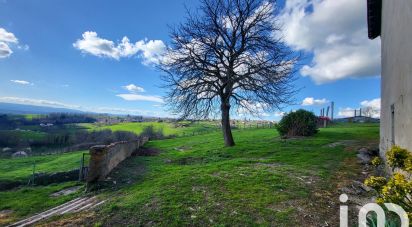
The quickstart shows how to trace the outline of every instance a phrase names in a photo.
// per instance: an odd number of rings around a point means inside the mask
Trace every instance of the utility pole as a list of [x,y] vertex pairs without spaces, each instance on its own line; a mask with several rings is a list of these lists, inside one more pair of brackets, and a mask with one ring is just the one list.
[[326,117],[330,116],[329,115],[330,106],[328,106],[326,112]]
[[331,105],[331,119],[333,122],[334,116],[334,103],[332,100]]

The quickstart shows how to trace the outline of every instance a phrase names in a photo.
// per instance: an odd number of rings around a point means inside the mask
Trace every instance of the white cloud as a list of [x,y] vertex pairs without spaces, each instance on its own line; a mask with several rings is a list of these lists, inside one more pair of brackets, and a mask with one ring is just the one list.
[[279,111],[277,112],[275,112],[274,116],[277,117],[283,117],[285,114],[285,112]]
[[125,114],[134,115],[154,116],[157,117],[167,117],[169,116],[165,113],[160,111],[151,111],[139,109],[129,109],[125,108],[107,107],[98,107],[93,110],[94,112],[101,113],[118,114],[122,114],[127,115]]
[[55,101],[46,100],[38,99],[25,98],[15,97],[0,97],[0,102],[13,103],[31,105],[42,106],[53,107],[68,108],[75,109],[79,109],[80,107],[81,106],[67,104]]
[[378,98],[371,100],[367,100],[363,101],[360,103],[362,107],[371,107],[375,109],[380,109],[381,107],[381,99],[379,98]]
[[146,101],[162,103],[164,102],[162,98],[158,96],[143,95],[135,94],[119,94],[115,96],[117,96],[127,101]]
[[33,83],[23,80],[10,80],[11,82],[16,83],[22,85],[33,85]]
[[321,105],[323,105],[329,102],[328,100],[324,98],[322,99],[315,99],[312,97],[308,97],[303,100],[301,105],[304,106]]
[[82,34],[82,39],[77,40],[73,45],[76,48],[80,50],[85,53],[100,57],[105,57],[112,58],[118,60],[122,57],[130,57],[139,54],[139,56],[143,58],[143,64],[157,64],[164,53],[166,49],[166,45],[160,40],[140,40],[135,43],[131,43],[128,37],[124,36],[120,43],[116,44],[112,41],[98,37],[98,33],[91,31],[87,31]]
[[329,82],[350,77],[355,77],[376,76],[380,74],[380,39],[369,40],[367,36],[366,15],[366,5],[364,1],[354,0],[292,0],[287,2],[279,17],[284,26],[285,33],[284,36],[286,44],[297,50],[302,50],[313,53],[314,57],[311,63],[302,67],[301,72],[302,76],[310,76],[317,84]]
[[13,52],[8,45],[4,42],[0,42],[0,58],[6,58],[10,56]]
[[0,28],[0,58],[6,58],[10,56],[13,52],[10,47],[10,44],[17,44],[18,42],[18,40],[13,33],[9,32],[7,32],[4,28]]
[[346,108],[340,108],[338,114],[338,116],[343,117],[353,117],[354,115],[354,113],[355,109],[348,107]]
[[11,43],[16,43],[17,45],[18,41],[18,40],[13,33],[9,32],[7,32],[4,28],[0,28],[0,42]]
[[142,40],[135,43],[135,47],[140,51],[142,52],[141,56],[142,56],[144,60],[143,63],[146,64],[158,64],[160,60],[161,60],[166,50],[166,45],[160,40],[154,40],[144,41]]
[[379,118],[380,117],[381,105],[381,101],[380,97],[375,99],[369,100],[365,100],[361,102],[360,103],[360,107],[356,108],[354,108],[348,107],[339,109],[338,116],[343,117],[353,117],[355,114],[355,110],[357,110],[357,114],[359,114],[359,109],[362,109],[362,114],[363,116],[367,116],[375,118]]
[[130,84],[128,85],[122,87],[122,88],[130,92],[129,94],[117,94],[116,96],[121,98],[127,101],[148,101],[153,102],[162,103],[164,102],[162,98],[158,96],[146,95],[141,95],[137,93],[141,92],[145,92],[144,88],[138,86],[134,84]]
[[134,84],[128,84],[130,85],[123,86],[123,88],[132,93],[143,92],[145,92],[144,88],[137,86]]

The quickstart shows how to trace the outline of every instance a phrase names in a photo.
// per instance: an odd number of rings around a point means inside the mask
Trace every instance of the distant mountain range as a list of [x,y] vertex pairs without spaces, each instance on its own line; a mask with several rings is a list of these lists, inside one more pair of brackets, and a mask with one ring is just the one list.
[[0,113],[5,114],[39,114],[60,113],[85,113],[83,112],[78,110],[66,108],[59,108],[42,106],[28,105],[23,104],[5,103],[1,103],[0,101]]

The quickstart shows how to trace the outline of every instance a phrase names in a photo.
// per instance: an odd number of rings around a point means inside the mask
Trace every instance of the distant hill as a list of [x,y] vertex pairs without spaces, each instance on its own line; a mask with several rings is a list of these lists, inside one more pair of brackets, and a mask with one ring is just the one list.
[[7,114],[38,114],[59,113],[82,113],[84,112],[78,110],[65,108],[58,108],[41,106],[29,105],[22,104],[6,103],[1,103],[0,101],[0,113]]

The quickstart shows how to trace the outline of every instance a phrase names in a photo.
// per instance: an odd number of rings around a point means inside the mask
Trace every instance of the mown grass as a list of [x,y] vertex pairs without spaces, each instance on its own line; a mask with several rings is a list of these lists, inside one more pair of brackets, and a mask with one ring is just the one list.
[[215,131],[218,129],[213,123],[209,122],[193,122],[195,123],[185,122],[177,124],[165,122],[134,122],[132,123],[121,123],[110,125],[103,125],[87,123],[77,124],[81,127],[86,128],[90,130],[102,130],[109,129],[113,131],[127,131],[132,132],[136,134],[141,134],[146,127],[152,126],[157,131],[162,131],[165,136],[169,136],[174,135],[178,136],[189,135],[196,133]]
[[[355,170],[342,168],[346,159],[355,157],[355,151],[342,145],[327,146],[337,141],[350,140],[356,141],[360,144],[377,143],[379,135],[379,128],[377,124],[348,124],[321,130],[315,137],[281,140],[274,129],[262,129],[240,130],[234,132],[236,147],[224,147],[221,133],[213,133],[205,135],[149,142],[145,147],[162,151],[159,156],[135,157],[130,159],[116,171],[118,179],[126,182],[130,179],[137,181],[117,191],[106,192],[106,196],[112,199],[99,214],[99,220],[106,225],[145,225],[178,226],[186,225],[199,226],[209,225],[226,226],[236,225],[291,226],[303,225],[298,220],[299,211],[298,207],[309,202],[316,204],[317,201],[307,201],[315,188],[325,188],[329,190],[337,190],[330,187],[333,176],[340,170],[351,171]],[[141,168],[143,165],[146,169],[138,175],[132,168]]]
[[72,152],[60,154],[47,155],[41,156],[31,156],[23,158],[6,158],[0,159],[0,181],[4,180],[11,181],[15,181],[28,180],[32,174],[33,170],[33,166],[35,163],[35,169],[36,173],[49,173],[66,171],[75,169],[80,167],[80,160],[83,153],[87,153],[87,151],[78,151],[76,152]]
[[49,196],[53,193],[69,187],[75,186],[80,184],[77,182],[65,182],[67,183],[55,184],[47,186],[27,187],[22,187],[15,190],[5,191],[0,191],[0,211],[9,210],[13,212],[5,217],[0,217],[0,225],[7,224],[22,218],[48,209],[55,206],[59,205],[72,199],[78,196],[83,193],[82,189],[75,193],[52,198]]

